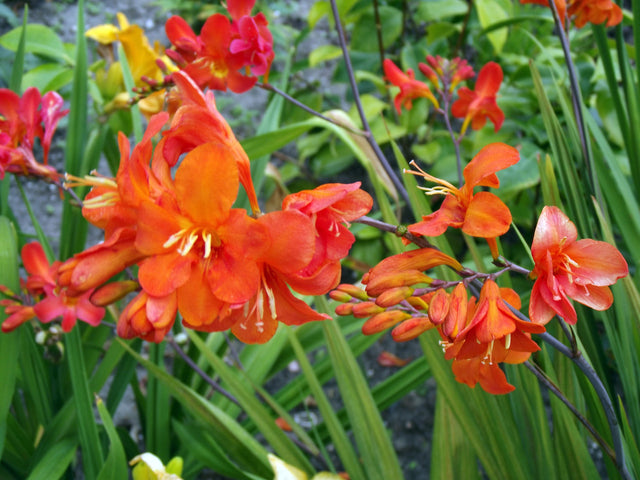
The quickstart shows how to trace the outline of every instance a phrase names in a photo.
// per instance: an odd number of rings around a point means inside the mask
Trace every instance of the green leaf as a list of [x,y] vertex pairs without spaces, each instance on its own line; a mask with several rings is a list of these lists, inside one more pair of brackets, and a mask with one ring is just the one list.
[[[403,477],[397,457],[372,396],[371,391],[357,362],[336,322],[324,321],[322,324],[328,348],[344,404],[350,419],[354,436],[368,479],[372,480],[381,479],[402,479]],[[329,311],[328,306],[324,297],[317,297],[319,311]]]
[[73,70],[67,66],[56,63],[48,63],[40,65],[23,75],[23,86],[26,88],[33,86],[37,88],[42,92],[57,90],[69,83],[72,79],[73,75]]
[[427,22],[439,21],[448,18],[465,15],[468,11],[469,7],[467,3],[461,0],[438,0],[434,1],[423,1],[418,3],[418,7],[415,14],[416,19]]
[[246,414],[251,418],[265,438],[268,443],[280,457],[297,467],[311,473],[313,468],[307,459],[302,453],[277,425],[267,409],[257,399],[253,390],[247,386],[223,360],[207,349],[205,344],[194,331],[187,329],[187,333],[194,344],[220,377],[231,394],[235,396]]
[[337,58],[342,55],[342,50],[339,46],[333,45],[321,45],[313,50],[308,56],[309,66],[312,68],[323,62]]
[[64,439],[51,447],[46,454],[35,466],[27,480],[49,480],[62,478],[65,472],[75,457],[77,446],[75,442],[71,439]]
[[103,467],[98,476],[98,480],[125,479],[128,475],[127,461],[122,443],[107,409],[102,400],[96,396],[96,401],[98,412],[108,436],[110,444],[110,449]]
[[[355,25],[351,39],[351,45],[352,49],[363,52],[376,52],[379,50],[378,37],[378,30],[373,9],[374,8],[370,8],[361,16]],[[402,31],[402,12],[395,8],[383,5],[379,7],[380,25],[383,47],[388,48],[397,40]]]
[[267,476],[272,474],[267,458],[267,452],[250,434],[224,412],[155,364],[145,359],[127,345],[123,340],[116,340],[141,364],[164,384],[177,401],[193,416],[201,422],[203,427],[220,445],[224,445],[226,455],[230,456],[240,467],[259,475]]
[[[28,24],[26,30],[26,35],[25,52],[37,54],[60,60],[70,65],[74,64],[73,59],[67,55],[62,40],[52,29],[41,24]],[[20,37],[22,33],[22,27],[18,27],[0,37],[0,46],[12,51],[17,52],[20,41]]]
[[[0,459],[4,448],[7,425],[7,417],[13,396],[18,366],[18,332],[11,333],[0,333],[0,349],[5,367],[0,370]],[[16,292],[20,288],[18,269],[18,255],[16,234],[12,224],[5,216],[0,216],[0,284],[5,286]],[[6,319],[6,315],[2,309],[0,315],[0,324]]]
[[[497,0],[476,0],[475,4],[481,26],[485,29],[489,28],[493,24],[507,19],[509,15]],[[496,53],[500,53],[506,42],[508,33],[507,28],[503,28],[496,31],[493,31],[487,34],[489,40],[493,46]]]

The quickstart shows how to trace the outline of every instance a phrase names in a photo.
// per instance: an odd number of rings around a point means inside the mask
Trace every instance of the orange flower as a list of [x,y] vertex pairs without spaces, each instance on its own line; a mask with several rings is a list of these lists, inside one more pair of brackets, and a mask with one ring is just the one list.
[[356,237],[346,228],[350,222],[368,213],[373,205],[373,199],[369,194],[359,188],[360,182],[349,184],[324,184],[312,190],[305,190],[289,195],[283,200],[282,207],[283,211],[299,211],[311,219],[313,224],[312,230],[315,234],[315,248],[313,257],[309,263],[295,275],[300,279],[291,278],[293,289],[302,293],[307,293],[304,286],[312,276],[313,289],[317,289],[320,283],[324,284],[323,293],[336,286],[339,282],[341,270],[340,261],[346,257]]
[[466,87],[461,87],[458,91],[459,99],[452,104],[452,115],[458,118],[465,118],[460,133],[464,133],[470,122],[473,129],[477,130],[481,128],[485,125],[487,118],[493,123],[496,132],[500,129],[504,119],[504,114],[500,108],[496,105],[496,96],[503,78],[501,66],[494,62],[489,62],[479,72],[475,87],[473,91]]
[[600,24],[606,22],[607,27],[615,26],[621,22],[623,17],[621,8],[610,0],[572,0],[569,5],[568,13],[572,17],[577,28],[582,28],[588,22],[595,24]]
[[415,235],[436,236],[443,234],[449,226],[462,229],[468,235],[485,238],[494,238],[507,232],[511,222],[511,215],[507,206],[496,195],[484,191],[474,194],[473,189],[478,186],[497,188],[500,183],[495,173],[516,163],[519,159],[519,152],[514,148],[502,143],[493,143],[483,148],[464,169],[463,174],[466,182],[461,188],[457,188],[444,180],[436,178],[421,170],[408,172],[425,178],[441,186],[423,189],[430,195],[441,194],[447,195],[438,211],[427,216],[423,216],[423,220],[408,227],[410,232]]
[[163,132],[166,140],[163,144],[162,155],[169,166],[174,166],[182,154],[204,143],[221,143],[229,146],[238,166],[240,181],[248,196],[252,210],[256,214],[260,211],[256,194],[251,175],[249,158],[240,145],[228,124],[216,108],[213,92],[203,93],[189,76],[182,72],[176,72],[173,77],[181,105],[175,112],[170,130]]
[[[329,315],[317,313],[305,302],[295,297],[286,284],[301,283],[296,276],[298,272],[305,268],[314,256],[315,240],[313,225],[308,217],[296,210],[274,212],[261,216],[258,221],[269,233],[271,240],[258,265],[260,281],[256,293],[246,303],[234,305],[228,319],[233,324],[232,331],[237,338],[246,343],[264,343],[274,335],[279,321],[288,325],[300,325],[310,321],[330,319]],[[305,293],[314,295],[326,293],[327,289],[323,282],[318,282],[313,278],[308,278],[305,284]]]
[[147,257],[140,265],[138,276],[142,287],[149,296],[163,297],[177,292],[178,307],[186,322],[194,328],[212,323],[226,304],[236,304],[246,302],[255,294],[259,286],[260,272],[255,262],[265,250],[268,239],[262,226],[240,209],[232,209],[239,188],[238,169],[231,149],[221,144],[204,144],[189,152],[177,169],[172,185],[174,201],[161,204],[145,201],[141,204],[137,225],[136,248]]
[[536,279],[531,295],[529,314],[533,322],[545,324],[557,314],[570,324],[575,324],[577,320],[576,312],[569,298],[596,310],[607,310],[613,302],[613,296],[608,286],[614,284],[618,279],[628,275],[628,266],[624,258],[615,247],[605,242],[586,239],[577,241],[577,231],[575,225],[557,207],[548,206],[543,209],[537,224],[531,250],[535,265],[531,277]]
[[412,107],[412,100],[416,98],[426,97],[433,103],[436,108],[439,108],[439,104],[429,88],[425,83],[415,80],[415,76],[412,69],[408,69],[406,74],[401,70],[389,59],[385,59],[383,63],[383,67],[387,80],[394,85],[400,88],[400,92],[396,96],[394,100],[394,105],[399,115],[403,105],[409,111]]

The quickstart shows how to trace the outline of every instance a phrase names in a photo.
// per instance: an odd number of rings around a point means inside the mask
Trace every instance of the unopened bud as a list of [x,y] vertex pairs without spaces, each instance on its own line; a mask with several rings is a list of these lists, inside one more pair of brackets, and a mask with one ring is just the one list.
[[405,342],[416,338],[426,331],[436,327],[431,321],[428,316],[422,316],[420,317],[414,317],[408,320],[404,321],[393,329],[391,333],[392,338],[397,342]]
[[449,310],[449,294],[443,289],[438,289],[435,293],[429,304],[429,316],[431,320],[434,324],[439,325],[443,323]]
[[150,86],[156,88],[159,84],[160,83],[156,80],[152,78],[145,75],[142,75],[140,79],[146,83]]
[[357,318],[363,318],[371,316],[385,311],[384,308],[377,305],[374,302],[371,301],[367,302],[363,302],[358,304],[354,304],[352,314]]
[[425,302],[424,296],[417,297],[411,296],[406,299],[407,302],[413,307],[418,310],[428,311],[428,304],[426,300]]
[[107,284],[99,288],[91,295],[90,299],[93,304],[101,307],[109,305],[123,298],[130,293],[136,291],[139,287],[138,282],[130,280],[118,281]]
[[336,315],[341,316],[347,316],[352,314],[353,312],[353,308],[355,304],[351,303],[343,303],[345,304],[338,305],[335,310]]
[[389,289],[378,296],[375,302],[379,306],[387,308],[396,305],[409,297],[413,295],[414,291],[413,287],[405,286]]
[[165,62],[160,58],[156,58],[155,62],[159,69],[163,72],[167,72],[168,70],[168,68]]
[[392,310],[390,311],[386,311],[373,316],[363,324],[362,331],[363,335],[370,335],[381,332],[411,317],[409,313],[398,310]]
[[369,300],[369,297],[363,289],[351,284],[341,284],[335,289],[348,294],[352,297],[365,301]]
[[334,291],[329,292],[329,297],[334,300],[343,303],[349,302],[353,297],[347,293],[342,291],[336,290],[332,290]]

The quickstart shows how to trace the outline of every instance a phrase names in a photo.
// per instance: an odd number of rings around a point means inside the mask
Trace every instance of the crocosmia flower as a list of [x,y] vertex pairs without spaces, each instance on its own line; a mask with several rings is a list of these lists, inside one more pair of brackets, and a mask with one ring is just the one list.
[[588,23],[599,24],[606,23],[607,27],[615,26],[622,21],[622,10],[617,4],[610,0],[574,0],[570,2],[568,12],[569,16],[572,17],[577,28],[582,28]]
[[496,96],[503,79],[503,73],[500,65],[494,62],[489,62],[479,72],[474,91],[466,87],[461,87],[458,91],[459,99],[454,102],[452,106],[452,115],[458,118],[464,118],[464,120],[461,132],[465,132],[470,122],[472,127],[475,131],[481,128],[486,124],[487,117],[493,123],[496,132],[500,129],[504,120],[504,114],[498,106],[496,102]]
[[227,2],[231,20],[223,14],[214,14],[208,18],[202,28],[200,35],[196,35],[184,19],[178,16],[173,16],[167,21],[165,28],[168,38],[176,50],[166,52],[200,87],[221,90],[229,89],[236,93],[241,93],[250,89],[257,81],[256,75],[267,76],[274,57],[272,36],[267,27],[268,23],[264,15],[260,13],[253,17],[249,15],[255,1],[231,0]]
[[609,286],[628,274],[628,266],[624,258],[615,247],[605,242],[588,239],[577,240],[577,231],[575,226],[563,212],[554,206],[548,206],[543,209],[537,224],[531,250],[535,264],[531,276],[536,279],[531,295],[529,314],[533,322],[545,324],[557,314],[570,324],[575,324],[577,319],[575,310],[569,298],[596,310],[606,310],[612,305],[613,297]]
[[[48,154],[53,134],[60,119],[67,114],[69,110],[63,110],[63,99],[55,92],[48,92],[43,97],[35,87],[30,87],[20,96],[8,89],[0,89],[0,179],[7,172],[19,175],[30,175],[56,181],[59,175],[54,168],[48,165]],[[37,137],[40,141],[43,151],[43,162],[39,163],[34,157],[33,149]]]
[[460,82],[473,77],[475,74],[471,66],[468,65],[467,61],[458,57],[451,60],[446,59],[439,56],[434,57],[429,54],[426,58],[429,65],[422,63],[419,64],[419,69],[433,84],[437,89],[442,82],[442,89],[447,91],[452,92]]
[[[315,276],[315,286],[320,281],[320,277],[324,278],[326,291],[337,286],[340,276],[340,260],[346,256],[355,240],[354,236],[347,228],[350,222],[368,213],[373,205],[373,199],[369,194],[359,188],[360,182],[350,184],[326,184],[311,190],[306,190],[289,195],[283,200],[282,208],[286,211],[293,210],[298,211],[309,217],[313,223],[312,229],[315,233],[315,248],[313,257],[306,267],[298,272],[301,282],[306,284],[306,279]],[[305,289],[300,285],[301,291]]]
[[412,100],[423,97],[427,98],[433,103],[436,108],[439,108],[439,104],[427,84],[416,79],[412,69],[408,69],[406,74],[389,59],[385,59],[383,66],[386,77],[390,83],[400,88],[400,92],[396,96],[394,100],[394,104],[397,111],[400,115],[402,106],[408,110],[412,109]]
[[62,262],[57,261],[50,264],[41,245],[35,241],[23,247],[21,253],[25,269],[29,275],[27,279],[23,284],[24,294],[21,302],[19,296],[11,295],[14,299],[2,301],[1,305],[5,306],[5,310],[10,316],[2,323],[2,331],[7,332],[11,331],[23,323],[35,317],[45,324],[61,318],[62,329],[68,333],[75,325],[77,320],[81,320],[93,326],[99,325],[105,313],[104,309],[91,304],[90,297],[94,290],[88,290],[78,294],[58,283],[58,269]]
[[509,229],[512,217],[508,208],[495,194],[483,191],[474,194],[473,190],[479,186],[497,188],[500,183],[495,173],[518,162],[519,154],[515,148],[501,143],[492,143],[483,148],[463,170],[465,184],[458,188],[421,170],[407,172],[423,177],[428,180],[439,184],[439,186],[424,189],[428,195],[442,194],[446,195],[440,207],[436,212],[423,217],[422,221],[409,226],[409,231],[415,235],[438,236],[445,232],[448,227],[461,228],[463,232],[475,237],[492,238],[502,235]]

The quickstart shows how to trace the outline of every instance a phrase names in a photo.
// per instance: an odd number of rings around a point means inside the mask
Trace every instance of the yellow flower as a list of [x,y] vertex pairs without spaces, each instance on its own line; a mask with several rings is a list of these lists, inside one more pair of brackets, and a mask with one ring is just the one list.
[[[272,454],[268,454],[268,459],[275,473],[274,480],[309,480],[309,478],[306,473],[293,466],[288,464],[278,457]],[[319,472],[311,480],[344,480],[340,475],[327,472]]]
[[134,480],[182,480],[180,476],[182,474],[183,462],[182,458],[178,457],[174,457],[165,467],[160,459],[151,453],[146,452],[133,458],[129,463],[134,466],[132,474]]

